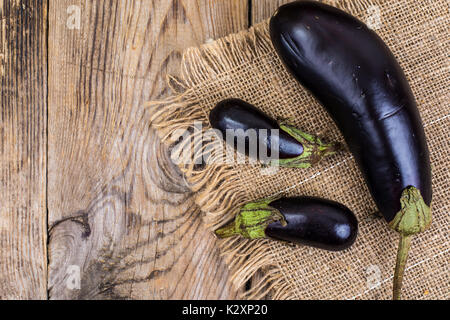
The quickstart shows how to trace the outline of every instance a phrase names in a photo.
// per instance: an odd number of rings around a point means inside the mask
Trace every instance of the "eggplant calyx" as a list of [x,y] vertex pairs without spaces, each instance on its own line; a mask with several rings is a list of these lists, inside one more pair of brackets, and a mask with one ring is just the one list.
[[293,158],[273,160],[270,165],[277,165],[283,167],[308,168],[316,164],[324,157],[335,154],[338,149],[338,144],[333,143],[329,144],[322,142],[321,139],[314,135],[306,133],[288,123],[288,122],[282,120],[278,122],[280,129],[284,131],[298,141],[303,147],[303,152],[298,156]]
[[270,203],[274,201],[277,198],[268,198],[248,203],[244,205],[236,216],[235,219],[223,227],[222,227],[214,231],[218,238],[227,238],[236,235],[240,235],[245,238],[251,239],[266,238],[265,230],[268,225],[276,221],[280,221],[283,226],[288,225],[283,215],[276,209],[270,206]]
[[400,198],[401,208],[394,218],[389,224],[391,228],[400,233],[400,240],[397,255],[394,277],[393,292],[393,300],[401,300],[401,294],[402,282],[411,243],[412,236],[418,233],[425,231],[431,224],[432,216],[430,207],[426,205],[418,189],[411,186],[404,189]]
[[430,208],[425,203],[418,189],[411,186],[404,189],[400,198],[401,208],[394,218],[389,224],[390,227],[405,236],[412,235],[422,232],[430,226],[432,218]]

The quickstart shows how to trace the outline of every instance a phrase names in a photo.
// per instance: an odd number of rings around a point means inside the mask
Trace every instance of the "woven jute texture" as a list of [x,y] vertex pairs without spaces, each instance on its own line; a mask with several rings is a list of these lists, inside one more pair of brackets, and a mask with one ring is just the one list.
[[[355,213],[359,222],[359,234],[354,246],[342,252],[330,252],[303,246],[292,246],[269,240],[250,241],[237,237],[219,241],[219,245],[232,274],[232,281],[236,287],[242,287],[257,272],[263,275],[242,298],[305,299],[390,299],[395,259],[399,237],[377,213],[376,207],[351,154],[344,151],[322,161],[311,169],[294,169],[280,168],[276,174],[268,175],[259,164],[211,163],[205,165],[179,164],[188,184],[196,194],[196,201],[205,214],[205,220],[211,230],[231,219],[241,205],[249,201],[278,194],[319,196],[343,203]],[[449,47],[448,24],[450,20],[448,2],[444,0],[421,1],[413,0],[389,1],[366,0],[362,1],[327,1],[364,21],[382,37],[399,61],[405,72],[416,98],[425,129],[431,155],[433,181],[432,226],[425,232],[416,236],[413,240],[404,280],[403,299],[450,299],[449,252],[449,145],[450,133],[449,86]],[[169,84],[178,94],[164,101],[149,102],[148,107],[153,109],[153,124],[164,142],[170,146],[172,151],[181,143],[194,143],[190,140],[174,141],[172,132],[188,129],[195,136],[194,121],[201,122],[204,131],[210,128],[208,121],[209,110],[222,99],[232,97],[240,98],[254,104],[273,117],[289,118],[298,127],[307,132],[319,134],[329,140],[343,142],[343,138],[332,120],[314,98],[285,71],[271,44],[267,21],[246,31],[185,51],[181,78],[169,78]]]

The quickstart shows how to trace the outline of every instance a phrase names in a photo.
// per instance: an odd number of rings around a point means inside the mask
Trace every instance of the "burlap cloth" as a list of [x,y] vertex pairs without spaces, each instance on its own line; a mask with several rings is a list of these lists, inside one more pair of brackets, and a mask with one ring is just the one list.
[[[232,280],[236,287],[242,287],[256,272],[264,274],[243,298],[304,299],[391,299],[392,279],[399,236],[389,228],[384,220],[374,215],[377,210],[351,154],[343,151],[309,169],[280,169],[276,175],[265,175],[258,164],[218,164],[198,165],[180,164],[187,182],[196,193],[196,202],[205,213],[206,221],[212,230],[232,217],[244,202],[285,192],[288,195],[313,195],[335,200],[347,205],[357,216],[359,223],[359,236],[351,248],[342,252],[330,252],[302,246],[293,247],[276,241],[264,240],[251,241],[236,237],[220,241],[219,244],[232,274]],[[395,54],[404,70],[417,100],[429,144],[433,177],[433,222],[430,229],[414,238],[404,280],[403,299],[446,299],[450,298],[448,265],[449,257],[449,138],[449,67],[448,2],[443,0],[423,1],[413,0],[391,1],[356,1],[327,1],[332,4],[349,12],[373,27]],[[221,98],[236,97],[251,102],[273,117],[291,118],[297,126],[307,132],[320,133],[329,140],[344,141],[331,119],[315,99],[285,71],[270,42],[267,21],[247,31],[232,35],[200,47],[188,49],[184,54],[181,79],[169,78],[169,84],[178,94],[164,101],[148,103],[154,112],[153,123],[162,139],[173,148],[176,144],[170,136],[176,129],[192,128],[194,121],[202,121],[205,129],[210,128],[207,120],[208,112]]]

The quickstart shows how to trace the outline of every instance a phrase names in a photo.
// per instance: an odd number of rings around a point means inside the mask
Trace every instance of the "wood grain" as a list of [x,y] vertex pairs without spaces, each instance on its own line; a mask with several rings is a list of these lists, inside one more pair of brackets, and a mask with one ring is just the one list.
[[46,157],[47,69],[47,48],[46,41],[47,7],[45,1],[19,1],[1,0],[0,5],[0,78],[1,84],[0,107],[0,158],[1,168],[0,201],[0,299],[47,299],[46,214]]
[[263,21],[271,17],[278,7],[286,3],[294,1],[292,0],[251,0],[251,8],[252,6],[251,15],[252,25]]
[[[215,38],[246,28],[248,24],[247,0],[193,1],[144,0],[140,1],[83,1],[50,1],[49,10],[49,54],[48,159],[49,282],[49,298],[54,299],[88,299],[111,298],[142,299],[234,299],[238,293],[229,286],[227,269],[217,250],[214,237],[205,228],[201,220],[201,215],[179,173],[169,160],[166,149],[161,146],[149,124],[150,111],[142,107],[145,101],[162,97],[170,94],[165,84],[165,75],[178,73],[182,50],[189,46],[199,45],[209,38]],[[81,12],[80,30],[68,28],[67,20],[78,9],[68,6],[78,6]],[[73,278],[80,269],[81,282],[78,290]]]

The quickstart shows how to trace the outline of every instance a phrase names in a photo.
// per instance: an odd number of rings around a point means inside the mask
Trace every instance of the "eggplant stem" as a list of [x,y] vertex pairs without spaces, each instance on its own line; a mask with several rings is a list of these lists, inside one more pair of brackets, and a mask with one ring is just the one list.
[[393,299],[397,300],[401,299],[401,294],[402,282],[411,242],[412,235],[425,231],[431,224],[432,217],[431,214],[431,209],[424,201],[420,192],[417,188],[410,186],[403,190],[400,200],[401,208],[394,218],[389,224],[391,228],[400,233],[400,237],[393,283]]
[[240,233],[236,232],[234,220],[233,221],[223,227],[216,230],[215,231],[216,236],[221,239],[226,238],[239,234]]
[[284,217],[277,209],[270,206],[270,203],[280,197],[277,196],[258,200],[253,202],[250,202],[242,206],[233,221],[216,230],[215,233],[218,238],[227,238],[236,235],[240,235],[245,238],[250,239],[266,238],[265,231],[266,227],[272,222],[279,221],[283,226],[287,225]]
[[280,159],[272,161],[271,165],[277,165],[283,167],[304,168],[308,168],[318,163],[322,158],[333,155],[340,149],[340,143],[324,143],[319,137],[302,131],[284,120],[280,120],[278,123],[281,129],[300,143],[303,147],[303,153],[296,157],[287,159]]
[[412,236],[411,235],[403,236],[405,235],[400,235],[399,247],[398,248],[396,264],[393,283],[393,300],[401,300],[401,293],[403,277],[408,257],[409,249],[410,249]]

